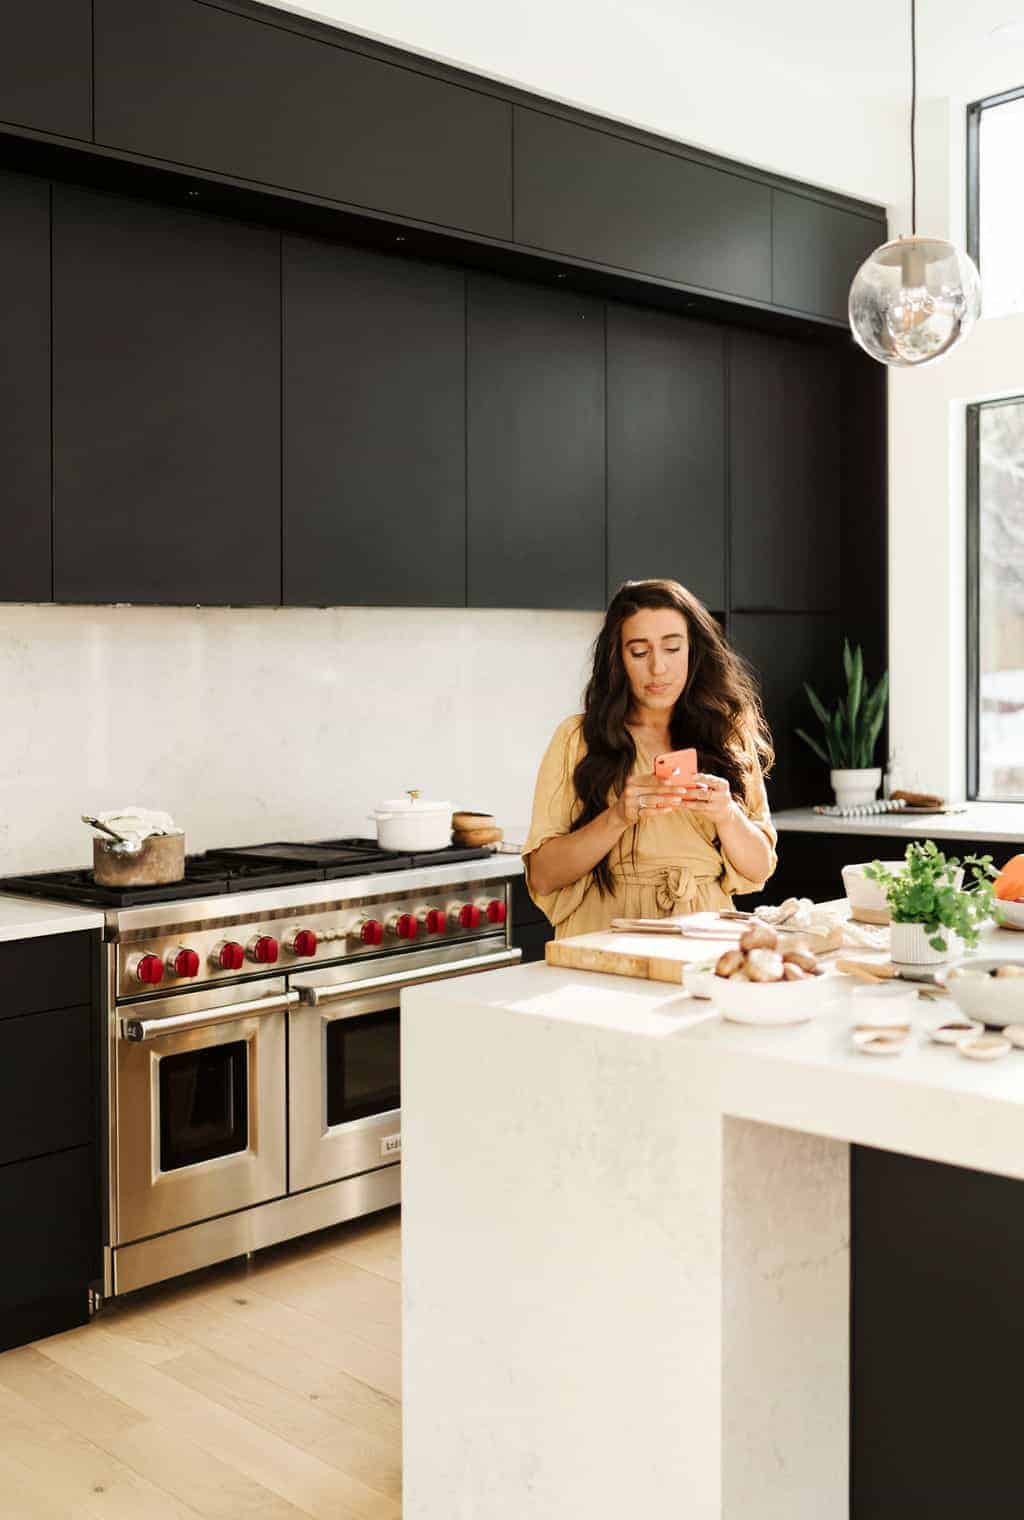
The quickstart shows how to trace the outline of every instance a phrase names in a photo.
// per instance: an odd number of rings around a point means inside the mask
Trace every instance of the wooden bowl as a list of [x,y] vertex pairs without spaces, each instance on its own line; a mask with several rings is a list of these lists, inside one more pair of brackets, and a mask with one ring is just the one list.
[[492,829],[496,827],[496,820],[494,816],[486,813],[467,811],[457,811],[453,814],[452,827],[455,832],[471,832],[481,829]]
[[496,827],[485,827],[466,830],[457,830],[453,836],[455,844],[469,848],[475,848],[500,842],[503,838],[503,830]]

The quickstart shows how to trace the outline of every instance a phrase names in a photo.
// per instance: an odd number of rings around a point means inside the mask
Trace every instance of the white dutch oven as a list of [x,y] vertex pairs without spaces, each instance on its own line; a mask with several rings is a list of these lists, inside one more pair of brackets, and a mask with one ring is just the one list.
[[410,791],[405,798],[386,801],[379,805],[370,816],[376,825],[378,843],[382,849],[404,852],[420,852],[444,849],[450,845],[453,808],[450,802],[438,802],[421,799],[417,791]]

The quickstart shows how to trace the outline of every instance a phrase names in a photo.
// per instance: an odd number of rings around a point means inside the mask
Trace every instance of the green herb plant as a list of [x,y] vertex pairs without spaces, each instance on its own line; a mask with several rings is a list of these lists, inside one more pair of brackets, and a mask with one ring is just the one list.
[[[890,872],[877,860],[865,868],[865,876],[885,887],[891,918],[896,923],[922,923],[928,936],[928,942],[936,951],[943,952],[947,949],[946,931],[954,932],[970,948],[977,947],[980,926],[997,912],[993,884],[996,873],[991,856],[946,857],[930,839],[922,843],[910,843],[905,852],[906,869],[898,873]],[[957,889],[956,880],[961,864],[972,879],[972,885]]]
[[824,728],[824,743],[820,742],[799,727],[796,732],[824,762],[834,769],[863,769],[871,767],[875,748],[884,719],[888,687],[888,673],[884,673],[873,687],[865,681],[862,650],[859,644],[852,652],[848,640],[844,639],[843,660],[846,688],[845,696],[830,713],[809,684],[804,684],[809,702]]

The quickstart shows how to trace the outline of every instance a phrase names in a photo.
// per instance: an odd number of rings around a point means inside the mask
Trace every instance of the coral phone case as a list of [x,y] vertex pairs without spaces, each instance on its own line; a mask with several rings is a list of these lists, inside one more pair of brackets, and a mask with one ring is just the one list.
[[695,748],[690,748],[657,756],[654,765],[654,773],[660,780],[690,781],[697,772],[697,753]]

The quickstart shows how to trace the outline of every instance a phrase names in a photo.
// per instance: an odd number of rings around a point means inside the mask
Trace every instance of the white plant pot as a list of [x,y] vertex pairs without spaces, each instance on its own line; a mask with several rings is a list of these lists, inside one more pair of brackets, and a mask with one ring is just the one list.
[[961,958],[963,947],[959,936],[949,929],[941,930],[947,948],[943,951],[936,950],[929,942],[929,932],[922,923],[894,923],[890,924],[890,958],[895,964],[916,965],[938,964]]
[[876,800],[878,789],[881,783],[882,772],[880,767],[851,769],[831,769],[830,778],[837,804],[841,807],[853,807],[866,805]]

